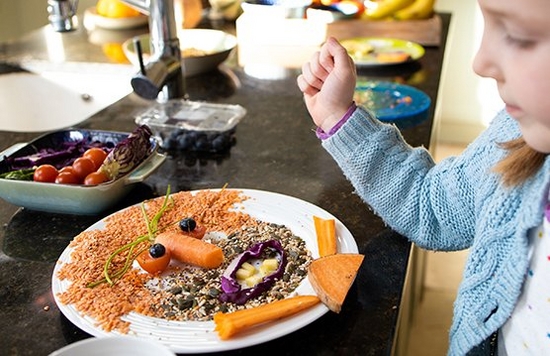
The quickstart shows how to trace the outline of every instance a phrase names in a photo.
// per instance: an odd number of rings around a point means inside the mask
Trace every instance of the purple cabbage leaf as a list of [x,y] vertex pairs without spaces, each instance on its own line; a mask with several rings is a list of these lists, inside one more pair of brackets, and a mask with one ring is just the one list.
[[142,162],[150,153],[152,145],[151,146],[150,139],[152,133],[149,127],[145,125],[141,125],[134,130],[128,137],[118,143],[108,155],[100,168],[104,172],[106,173],[110,180],[115,179],[128,173]]
[[[268,289],[283,275],[286,264],[286,255],[279,241],[277,240],[271,240],[257,243],[239,255],[228,265],[221,278],[222,293],[219,298],[221,302],[230,302],[241,305],[247,301],[258,296]],[[272,273],[263,277],[262,281],[250,288],[242,288],[236,277],[237,270],[246,262],[256,258],[261,258],[268,253],[273,253],[274,251],[279,261],[278,268]]]

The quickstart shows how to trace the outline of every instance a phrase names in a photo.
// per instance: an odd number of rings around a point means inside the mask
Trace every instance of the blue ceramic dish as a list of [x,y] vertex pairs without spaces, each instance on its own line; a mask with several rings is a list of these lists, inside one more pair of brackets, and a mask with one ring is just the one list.
[[354,98],[356,103],[374,112],[380,121],[394,123],[400,127],[407,127],[424,121],[428,116],[429,109],[431,105],[431,100],[429,96],[422,91],[410,86],[389,82],[359,82],[356,87]]
[[[34,210],[56,213],[84,215],[91,215],[99,213],[112,206],[131,191],[134,183],[142,182],[162,164],[166,157],[158,152],[159,143],[155,138],[151,138],[151,145],[150,152],[143,162],[127,174],[115,180],[94,186],[74,185],[4,179],[0,179],[0,198],[12,204]],[[45,134],[28,143],[20,143],[12,146],[0,153],[0,173],[6,172],[10,166],[7,162],[12,158],[32,155],[41,149],[58,147],[64,143],[73,142],[92,142],[99,141],[109,146],[114,146],[129,135],[128,133],[94,130],[68,129]]]

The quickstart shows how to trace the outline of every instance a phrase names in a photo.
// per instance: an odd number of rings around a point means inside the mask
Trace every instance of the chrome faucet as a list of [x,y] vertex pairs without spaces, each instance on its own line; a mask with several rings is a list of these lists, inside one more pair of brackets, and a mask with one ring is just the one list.
[[75,30],[77,26],[76,12],[78,4],[78,0],[48,0],[47,5],[48,18],[51,24],[55,31],[60,32],[67,32]]
[[183,98],[185,94],[184,69],[182,65],[180,44],[178,39],[173,0],[122,0],[122,1],[144,13],[149,15],[150,49],[152,55],[147,65],[143,64],[143,54],[138,53],[140,64],[140,72],[132,78],[131,84],[135,92],[143,98],[165,100],[175,98]]
[[[183,98],[185,94],[184,71],[181,58],[181,53],[175,17],[173,0],[121,0],[126,4],[149,16],[150,46],[151,57],[147,64],[144,64],[141,50],[136,45],[140,64],[140,71],[130,80],[135,93],[144,98],[152,100],[157,99],[161,101],[176,98]],[[68,18],[74,18],[78,0],[48,0],[48,9],[50,21],[55,30],[60,32],[69,31],[76,27],[66,26]],[[69,15],[69,7],[72,11],[72,15]]]

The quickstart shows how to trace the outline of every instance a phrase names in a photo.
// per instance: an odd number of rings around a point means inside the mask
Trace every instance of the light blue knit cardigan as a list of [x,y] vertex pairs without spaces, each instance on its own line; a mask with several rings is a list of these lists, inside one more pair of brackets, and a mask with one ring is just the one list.
[[464,355],[499,329],[511,314],[520,293],[527,267],[527,231],[541,223],[550,179],[550,158],[538,174],[519,187],[505,189],[499,182],[499,177],[490,170],[506,154],[496,143],[519,137],[518,124],[503,111],[496,116],[489,128],[458,157],[449,158],[436,165],[425,148],[413,148],[406,144],[396,126],[384,124],[374,119],[368,111],[358,108],[344,125],[332,136],[322,142],[324,148],[331,154],[360,196],[389,226],[421,247],[430,250],[451,251],[471,248],[462,281],[454,306],[454,315],[450,335],[449,355]]

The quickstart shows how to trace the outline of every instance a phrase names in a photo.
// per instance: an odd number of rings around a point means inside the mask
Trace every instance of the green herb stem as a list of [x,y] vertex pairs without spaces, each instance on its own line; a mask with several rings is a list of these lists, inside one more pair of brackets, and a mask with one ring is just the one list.
[[32,181],[35,169],[33,168],[29,168],[31,169],[24,169],[12,171],[7,172],[0,174],[0,178],[5,179],[13,180],[17,180]]
[[[170,186],[168,186],[164,201],[161,207],[149,222],[144,202],[141,204],[141,208],[147,228],[148,234],[138,236],[135,240],[118,248],[109,256],[104,265],[103,271],[104,279],[89,283],[87,286],[91,288],[103,283],[107,283],[110,285],[114,285],[131,267],[134,261],[145,249],[138,251],[139,253],[134,254],[134,249],[140,244],[144,242],[153,243],[158,232],[158,223],[165,211],[173,206],[171,203],[173,202],[170,196]],[[128,252],[124,265],[119,269],[110,274],[110,268],[114,258],[127,250]]]

